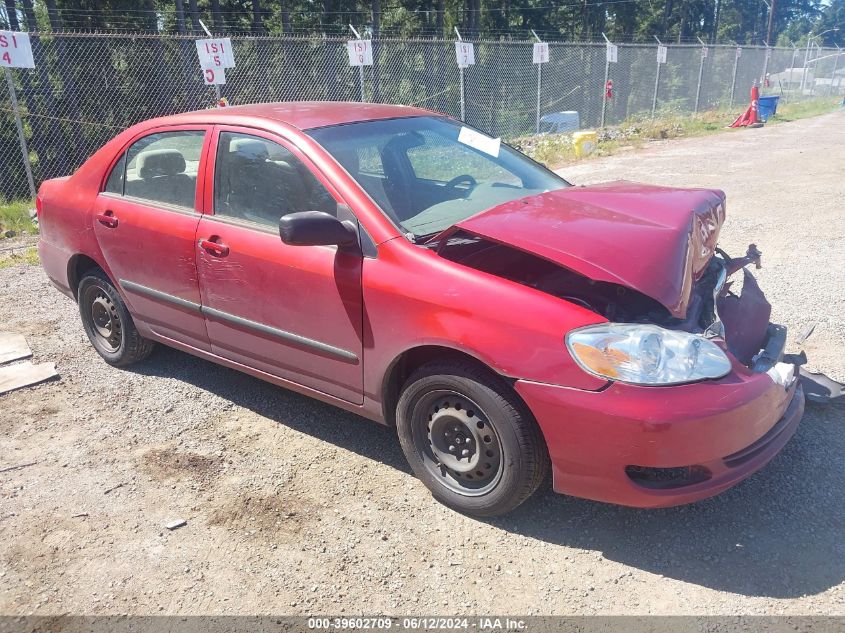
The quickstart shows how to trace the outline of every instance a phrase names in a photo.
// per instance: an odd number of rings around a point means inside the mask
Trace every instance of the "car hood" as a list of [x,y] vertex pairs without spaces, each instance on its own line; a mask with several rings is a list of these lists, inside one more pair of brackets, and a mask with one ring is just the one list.
[[720,228],[725,218],[724,192],[718,190],[668,188],[625,182],[613,182],[594,186],[572,187],[514,200],[487,210],[460,222],[446,233],[461,230],[535,254],[594,280],[619,284],[636,290],[658,301],[677,317],[685,316],[693,283],[703,272],[714,253]]

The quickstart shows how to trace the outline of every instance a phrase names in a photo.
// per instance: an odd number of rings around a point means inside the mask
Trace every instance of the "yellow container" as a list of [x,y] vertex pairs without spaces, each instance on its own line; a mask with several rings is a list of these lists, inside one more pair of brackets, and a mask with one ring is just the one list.
[[580,131],[573,133],[572,138],[576,156],[580,158],[589,155],[596,149],[597,143],[597,133],[594,131]]

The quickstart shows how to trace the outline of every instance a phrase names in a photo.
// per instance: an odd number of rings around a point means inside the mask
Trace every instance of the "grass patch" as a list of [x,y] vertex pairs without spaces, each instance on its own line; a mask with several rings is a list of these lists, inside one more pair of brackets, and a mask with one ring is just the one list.
[[4,203],[0,203],[0,240],[4,237],[9,237],[6,233],[23,234],[21,233],[36,234],[37,230],[30,217],[30,212],[34,207],[34,202],[30,200],[19,200]]
[[768,123],[778,123],[789,122],[828,113],[838,109],[843,109],[842,104],[841,96],[830,96],[832,97],[819,98],[806,101],[790,102],[779,104],[778,109],[777,116],[771,119]]
[[[740,110],[719,109],[695,114],[666,111],[661,112],[652,120],[649,115],[632,117],[620,124],[599,130],[596,150],[585,159],[605,156],[640,147],[649,141],[702,136],[718,133],[737,131],[727,126],[740,114]],[[553,169],[583,159],[576,157],[570,134],[545,134],[533,136],[518,137],[507,142],[529,156]],[[777,116],[769,119],[767,126],[829,113],[841,107],[841,97],[824,97],[805,101],[779,103]]]
[[31,247],[29,248],[14,250],[7,253],[0,252],[0,269],[2,269],[18,265],[39,265],[39,258],[37,248]]

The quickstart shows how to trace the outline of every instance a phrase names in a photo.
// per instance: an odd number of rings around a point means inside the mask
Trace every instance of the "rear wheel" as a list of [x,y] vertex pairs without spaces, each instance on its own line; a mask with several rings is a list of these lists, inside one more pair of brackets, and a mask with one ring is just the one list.
[[499,377],[469,363],[451,362],[434,362],[421,367],[406,382],[397,407],[397,427],[403,450],[413,470],[439,501],[463,513],[479,516],[496,516],[512,510],[534,493],[548,472],[549,459],[542,435],[533,417],[509,385]]
[[78,287],[78,305],[83,326],[92,345],[105,361],[114,366],[124,366],[146,359],[153,350],[154,343],[144,338],[139,334],[129,313],[122,299],[112,283],[102,270],[94,269],[83,276]]

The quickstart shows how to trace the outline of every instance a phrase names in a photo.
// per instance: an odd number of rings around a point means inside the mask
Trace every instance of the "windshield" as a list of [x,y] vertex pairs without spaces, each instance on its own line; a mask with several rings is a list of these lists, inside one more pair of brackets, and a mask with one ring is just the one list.
[[411,117],[331,126],[308,131],[349,173],[392,220],[416,238],[433,235],[477,213],[512,200],[570,186],[565,180],[507,146],[457,122],[441,117]]

